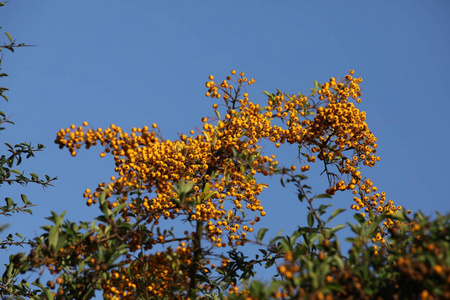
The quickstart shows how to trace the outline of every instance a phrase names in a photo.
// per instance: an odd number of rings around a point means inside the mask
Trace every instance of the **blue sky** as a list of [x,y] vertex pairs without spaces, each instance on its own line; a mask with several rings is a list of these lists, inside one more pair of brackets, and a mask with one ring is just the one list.
[[[450,63],[450,1],[230,1],[63,1],[11,0],[0,12],[0,25],[20,42],[38,46],[20,49],[15,54],[5,53],[2,68],[10,77],[2,80],[1,85],[9,88],[10,103],[2,103],[2,108],[16,124],[0,134],[2,141],[12,143],[26,142],[45,144],[47,148],[35,158],[21,165],[23,170],[58,177],[54,187],[43,190],[37,187],[2,187],[1,197],[12,196],[17,199],[23,192],[37,205],[32,216],[16,216],[7,220],[11,225],[10,230],[24,232],[30,237],[40,232],[39,227],[47,223],[44,219],[53,210],[59,212],[66,210],[70,220],[87,220],[98,215],[97,209],[86,207],[82,194],[86,188],[92,188],[112,175],[114,166],[111,158],[99,159],[100,149],[82,150],[75,159],[53,143],[58,129],[88,121],[93,128],[106,127],[113,123],[125,129],[157,123],[165,138],[173,139],[200,125],[202,116],[214,116],[211,99],[206,98],[204,84],[209,74],[222,79],[233,69],[244,71],[257,82],[248,90],[252,101],[266,101],[261,91],[279,89],[288,93],[309,92],[314,80],[324,82],[332,76],[341,77],[354,68],[358,77],[363,77],[361,110],[366,110],[368,125],[378,138],[380,162],[366,173],[378,188],[397,204],[416,211],[449,213],[450,207],[447,188],[450,163],[445,153],[449,147],[450,100],[447,92]],[[273,187],[261,197],[268,213],[259,226],[271,228],[272,235],[279,229],[292,230],[305,221],[306,207],[298,202],[292,188],[284,189],[274,180],[267,180]],[[333,207],[348,208],[352,203],[352,194],[342,194],[333,198]],[[295,159],[295,152],[284,150],[278,154],[281,160],[291,164]],[[326,181],[325,177],[310,178],[313,186],[320,187]],[[353,220],[349,211],[340,221]]]

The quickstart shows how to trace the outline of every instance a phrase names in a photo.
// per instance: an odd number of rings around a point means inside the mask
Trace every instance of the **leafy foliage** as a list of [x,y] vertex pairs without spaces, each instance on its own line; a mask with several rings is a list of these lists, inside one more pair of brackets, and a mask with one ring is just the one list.
[[[56,179],[45,175],[43,180],[37,173],[31,173],[27,174],[18,170],[17,167],[26,159],[34,157],[36,152],[42,151],[44,147],[41,143],[34,147],[27,143],[21,143],[13,146],[6,142],[7,154],[0,155],[0,186],[6,184],[10,185],[17,184],[24,186],[28,184],[36,184],[45,187],[51,186],[51,182]],[[10,256],[8,264],[0,280],[0,296],[3,300],[3,295],[10,295],[15,297],[24,296],[31,297],[40,294],[50,294],[49,290],[44,288],[36,289],[31,288],[29,283],[24,280],[19,281],[18,277],[24,269],[24,253]],[[0,207],[0,216],[9,217],[16,213],[21,213],[32,214],[31,208],[34,206],[25,194],[21,194],[21,205],[9,197],[5,197],[5,205]],[[17,246],[24,247],[32,242],[27,240],[19,233],[8,233],[4,239],[0,240],[0,249],[6,249],[12,246]],[[0,46],[0,52],[4,50],[8,50],[12,52],[19,47],[26,47],[24,43],[16,44],[10,33],[4,32],[8,40],[7,42]],[[5,130],[5,124],[14,124],[6,115],[3,111],[0,111],[0,130]],[[0,95],[4,100],[9,101],[9,99],[4,93],[9,90],[4,87],[0,87]],[[6,231],[9,224],[4,224],[0,226],[0,232]],[[0,73],[0,78],[8,77],[7,73]],[[3,57],[3,53],[0,59],[0,67]],[[5,2],[1,2],[0,7],[4,6]]]

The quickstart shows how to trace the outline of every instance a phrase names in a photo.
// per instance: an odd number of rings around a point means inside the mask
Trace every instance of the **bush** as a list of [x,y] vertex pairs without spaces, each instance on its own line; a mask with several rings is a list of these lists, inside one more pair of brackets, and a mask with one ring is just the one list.
[[[433,221],[417,212],[412,218],[410,213],[387,198],[363,172],[365,167],[373,167],[378,160],[376,138],[366,123],[366,114],[356,107],[361,101],[361,78],[357,78],[353,69],[342,79],[331,78],[324,85],[316,82],[308,95],[264,92],[265,103],[252,102],[248,90],[255,81],[233,70],[225,79],[216,81],[211,74],[206,83],[206,95],[217,102],[212,105],[215,117],[202,117],[202,128],[181,135],[175,141],[163,139],[156,124],[132,129],[128,132],[113,124],[105,129],[90,127],[87,122],[59,130],[55,142],[74,157],[81,148],[103,147],[99,157],[112,157],[116,175],[83,193],[87,206],[99,207],[100,215],[90,222],[74,222],[64,219],[64,213],[52,212],[43,234],[30,241],[15,241],[11,235],[1,245],[5,248],[15,245],[30,245],[30,251],[12,255],[0,283],[0,294],[20,299],[26,297],[36,299],[93,299],[97,290],[107,299],[407,299],[414,298],[429,299],[450,298],[449,243],[449,216],[438,215]],[[282,184],[295,184],[298,198],[308,209],[306,224],[289,235],[278,235],[265,242],[266,228],[257,228],[257,223],[267,214],[259,196],[268,186],[260,181],[265,176],[279,176]],[[40,145],[36,149],[27,144],[7,145],[11,154],[2,158],[0,183],[39,184],[47,187],[53,179],[45,175],[45,181],[33,173],[28,176],[11,168],[21,162],[22,155],[30,157],[44,146]],[[318,204],[318,199],[326,199],[341,191],[352,191],[355,223],[347,223],[354,235],[347,239],[351,250],[346,254],[342,252],[337,234],[346,224],[331,226],[329,222],[346,209],[340,207],[329,213],[330,205]],[[283,167],[278,162],[275,155],[264,153],[262,144],[272,143],[274,149],[291,145],[298,148],[298,159],[295,165]],[[306,183],[308,171],[318,162],[329,183],[327,190],[315,195]],[[22,194],[23,207],[7,197],[2,215],[23,211],[31,213],[29,200]],[[263,265],[278,274],[270,283],[254,281],[256,265]],[[260,253],[250,260],[245,251],[249,243],[259,245]],[[1,47],[13,51],[17,46],[8,33],[9,44]],[[45,286],[39,279],[44,275],[50,277]],[[35,278],[31,289],[28,278]],[[3,124],[10,121],[3,115]],[[182,223],[184,231],[176,227]]]

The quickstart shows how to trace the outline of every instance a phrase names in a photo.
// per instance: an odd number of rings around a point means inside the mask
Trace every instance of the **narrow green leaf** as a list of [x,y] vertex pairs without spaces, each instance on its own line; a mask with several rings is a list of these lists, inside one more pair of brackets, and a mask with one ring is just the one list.
[[50,229],[48,236],[48,246],[53,250],[51,251],[56,252],[57,249],[56,248],[58,240],[58,235],[60,227],[61,226],[55,225]]
[[25,205],[29,204],[29,202],[27,196],[23,194],[21,194],[21,198],[23,202]]
[[262,228],[258,231],[257,236],[257,241],[260,242],[262,241],[265,235],[265,234],[268,230],[268,228]]
[[106,202],[106,197],[107,191],[103,191],[100,195],[99,198],[100,208],[103,213],[107,219],[108,218],[110,217],[112,213],[110,209],[108,207],[107,200]]
[[322,236],[322,235],[315,233],[315,235],[310,238],[309,241],[309,245],[310,245],[314,244],[316,240],[321,238]]
[[346,225],[344,224],[340,224],[338,225],[337,225],[331,228],[330,233],[333,234],[338,231],[346,227]]
[[206,195],[205,196],[203,199],[205,201],[207,200],[217,193],[216,191],[212,191],[210,192]]
[[320,194],[316,196],[312,199],[330,198],[332,198],[332,196],[328,194]]
[[319,81],[318,83],[315,79],[314,81],[314,89],[317,91],[318,90],[320,86]]
[[285,187],[285,184],[283,176],[282,178],[281,176],[280,181],[282,186]]
[[51,227],[50,225],[45,225],[41,227],[43,230],[48,231],[52,228]]
[[327,223],[329,222],[335,217],[345,211],[347,210],[345,209],[336,209],[336,211],[335,209],[329,218],[328,217]]
[[6,198],[5,199],[8,211],[14,204],[14,203],[12,199],[8,197]]
[[389,218],[396,220],[403,221],[406,219],[405,215],[403,210],[399,211],[397,211],[390,215],[389,214]]
[[233,156],[236,157],[238,156],[237,150],[233,147],[232,150]]
[[326,205],[322,204],[321,206],[320,204],[318,211],[320,215],[321,215],[325,213],[327,208],[331,206],[331,204]]
[[8,225],[10,224],[3,224],[1,225],[0,226],[0,232],[1,232],[10,226]]
[[203,191],[206,195],[209,191],[210,189],[210,184],[208,181],[205,185],[204,189],[203,190]]
[[12,277],[12,274],[14,265],[11,261],[12,257],[14,257],[14,255],[10,255],[10,264],[8,266],[7,273],[6,271],[7,277],[8,279]]
[[195,184],[194,182],[187,182],[180,190],[181,193],[189,194],[190,193],[192,189]]
[[5,34],[8,38],[11,44],[13,41],[12,36],[7,32],[5,32]]
[[308,213],[307,218],[307,220],[309,228],[312,228],[314,224],[314,217],[312,213],[310,213],[312,212]]
[[117,214],[124,208],[128,205],[127,203],[123,203],[121,204],[120,204],[113,209],[112,213],[115,215]]
[[9,171],[18,175],[22,175],[23,174],[19,171],[15,169]]
[[81,261],[78,265],[78,269],[77,271],[78,275],[81,274],[81,273],[83,270],[86,263],[86,260]]

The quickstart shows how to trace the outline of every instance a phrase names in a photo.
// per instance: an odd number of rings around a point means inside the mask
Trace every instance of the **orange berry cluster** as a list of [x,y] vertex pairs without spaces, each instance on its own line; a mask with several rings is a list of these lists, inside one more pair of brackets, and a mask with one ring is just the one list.
[[[243,93],[241,98],[236,97],[241,90],[241,86],[236,89],[225,80],[220,83],[213,81],[213,75],[206,84],[208,88],[207,96],[214,98],[224,97],[228,109],[224,119],[218,122],[219,127],[229,136],[236,136],[244,140],[247,147],[258,145],[261,139],[267,139],[278,147],[283,143],[296,144],[306,157],[308,162],[316,162],[316,157],[324,163],[331,186],[326,192],[332,195],[337,191],[352,190],[355,195],[352,208],[356,210],[364,209],[366,213],[377,215],[384,213],[390,214],[402,208],[386,200],[385,193],[378,193],[371,180],[362,176],[360,171],[361,165],[372,167],[380,158],[376,156],[377,140],[373,133],[369,130],[366,120],[366,113],[356,108],[351,99],[360,104],[362,94],[360,85],[362,78],[353,77],[355,71],[351,70],[342,80],[337,81],[333,77],[323,85],[319,85],[316,91],[309,96],[284,94],[279,91],[275,94],[266,93],[268,97],[267,106],[262,107],[258,104],[249,101],[248,93]],[[384,222],[385,228],[393,226],[393,221],[389,219]],[[242,72],[237,83],[248,81]],[[304,165],[299,169],[304,173],[310,169],[309,165]],[[337,170],[336,174],[328,170],[330,166],[334,166]],[[290,170],[295,171],[297,166],[292,166]],[[218,108],[216,103],[213,107]]]
[[[255,174],[272,175],[276,168],[275,156],[262,156],[260,143],[262,139],[272,142],[277,147],[284,143],[295,144],[307,154],[308,162],[316,162],[316,157],[324,163],[332,186],[327,191],[330,195],[339,190],[352,190],[355,195],[352,208],[377,215],[383,212],[392,213],[401,208],[393,205],[393,201],[386,201],[385,193],[379,193],[370,179],[363,178],[359,170],[360,165],[373,166],[379,157],[375,156],[377,146],[376,138],[367,126],[365,113],[358,110],[350,99],[360,102],[362,78],[353,78],[354,70],[341,81],[331,78],[311,95],[268,94],[267,105],[263,107],[250,101],[248,93],[244,91],[244,84],[251,85],[255,79],[247,79],[242,72],[238,74],[233,70],[234,81],[229,76],[219,84],[211,74],[206,84],[208,91],[206,95],[212,98],[223,98],[227,109],[222,119],[217,104],[212,105],[218,118],[209,122],[206,117],[202,118],[203,130],[195,135],[193,130],[189,136],[182,134],[178,141],[164,140],[156,134],[157,124],[151,127],[133,128],[131,134],[124,132],[120,127],[113,125],[106,129],[86,129],[87,122],[78,127],[74,125],[59,131],[56,141],[61,148],[66,147],[75,157],[77,149],[83,146],[87,148],[99,144],[106,148],[101,157],[111,154],[115,159],[117,177],[113,176],[110,183],[101,183],[93,193],[88,189],[84,195],[88,205],[96,202],[101,191],[107,188],[111,195],[119,196],[111,203],[112,207],[129,199],[130,193],[137,190],[149,192],[141,199],[130,199],[128,210],[123,214],[145,214],[148,223],[184,214],[188,219],[207,222],[208,237],[218,246],[226,246],[221,237],[224,230],[228,233],[228,242],[240,241],[246,237],[245,228],[251,231],[251,227],[242,226],[243,219],[238,215],[244,207],[252,211],[260,211],[262,217],[265,213],[258,197],[265,185],[256,182]],[[193,190],[186,199],[181,199],[174,189],[175,184],[181,180],[194,183]],[[338,174],[328,172],[327,166],[337,167]],[[302,165],[300,171],[305,172],[309,170],[309,165]],[[384,225],[391,226],[393,221],[387,220]]]
[[[162,299],[166,297],[172,297],[182,290],[180,286],[187,286],[189,281],[188,271],[185,266],[190,264],[192,249],[187,248],[183,242],[175,251],[169,247],[163,252],[158,252],[151,255],[143,255],[135,260],[128,258],[124,261],[124,265],[110,272],[108,278],[102,285],[104,296],[108,299],[135,299],[136,295],[148,295],[148,297]],[[150,266],[157,266],[157,268],[149,267]]]
[[[188,220],[206,222],[207,237],[217,246],[221,247],[227,244],[222,238],[223,231],[228,232],[228,243],[239,245],[245,243],[246,232],[254,230],[249,226],[260,220],[258,215],[247,225],[242,225],[243,219],[240,215],[243,211],[243,206],[252,211],[258,211],[261,216],[266,215],[258,197],[266,185],[257,182],[255,176],[258,172],[266,175],[273,174],[275,161],[271,157],[261,156],[257,146],[239,139],[240,135],[223,129],[223,124],[216,126],[205,123],[200,134],[188,136],[182,134],[177,141],[164,140],[146,126],[142,128],[133,128],[131,134],[126,133],[119,127],[112,125],[106,129],[85,129],[86,122],[83,127],[72,127],[58,132],[56,141],[60,146],[68,148],[72,155],[83,145],[87,148],[97,144],[103,145],[106,149],[100,156],[111,154],[115,159],[117,177],[113,176],[110,183],[101,183],[95,191],[87,189],[84,194],[87,199],[87,206],[96,203],[102,191],[107,189],[110,195],[118,196],[110,204],[110,208],[129,200],[128,208],[124,210],[123,217],[140,214],[146,218],[147,223],[157,222],[161,218],[167,219],[182,215]],[[176,184],[181,180],[194,183],[190,194],[184,199],[174,191]],[[146,192],[143,197],[129,197],[136,190]]]

